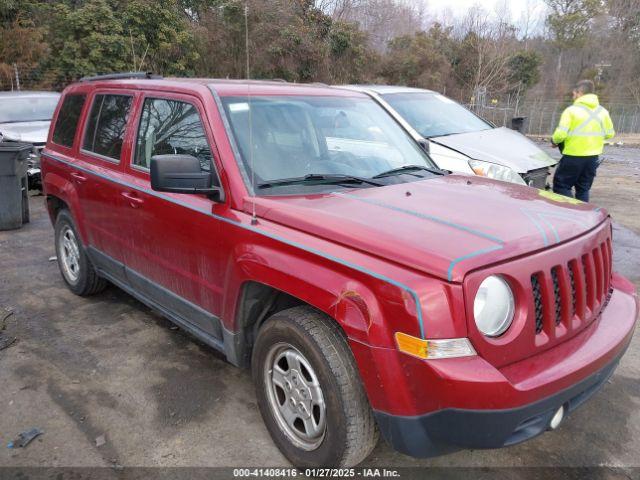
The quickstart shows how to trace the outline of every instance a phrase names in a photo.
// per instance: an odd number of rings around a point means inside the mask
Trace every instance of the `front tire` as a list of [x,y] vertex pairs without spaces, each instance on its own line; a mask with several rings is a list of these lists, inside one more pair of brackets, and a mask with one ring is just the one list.
[[103,290],[107,284],[103,278],[99,277],[85,251],[72,218],[68,210],[62,209],[57,216],[55,226],[55,244],[58,263],[63,279],[72,292],[81,296],[93,295]]
[[308,306],[299,306],[275,314],[260,328],[252,356],[252,373],[260,411],[274,442],[291,463],[298,467],[352,467],[366,458],[377,443],[378,435],[374,419],[352,354],[342,330],[330,318]]

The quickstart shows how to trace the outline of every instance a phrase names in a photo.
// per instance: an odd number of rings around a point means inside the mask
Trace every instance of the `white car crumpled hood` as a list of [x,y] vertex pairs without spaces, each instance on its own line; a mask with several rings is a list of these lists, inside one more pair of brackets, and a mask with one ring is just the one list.
[[38,144],[46,143],[51,121],[35,121],[32,122],[0,123],[0,132],[5,140],[17,141]]
[[558,161],[547,154],[525,136],[513,130],[504,127],[500,127],[475,132],[463,133],[431,138],[429,140],[462,153],[472,159],[480,160],[507,166],[519,173],[525,173],[529,171],[555,165]]

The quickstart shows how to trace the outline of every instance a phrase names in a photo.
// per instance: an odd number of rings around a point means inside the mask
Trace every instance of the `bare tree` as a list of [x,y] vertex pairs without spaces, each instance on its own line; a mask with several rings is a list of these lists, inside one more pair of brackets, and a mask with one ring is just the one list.
[[518,31],[518,36],[524,43],[525,50],[529,48],[529,42],[532,36],[541,31],[544,23],[544,17],[546,13],[545,7],[536,0],[524,0],[525,6],[515,24]]
[[415,1],[401,0],[320,0],[321,2],[329,5],[333,16],[341,20],[357,23],[361,29],[368,33],[371,46],[378,51],[384,51],[390,40],[399,36],[410,35],[424,29],[426,25],[426,3],[422,0]]
[[466,84],[471,92],[476,92],[482,90],[488,90],[495,93],[499,93],[508,89],[508,65],[516,44],[515,29],[508,18],[493,16],[479,5],[475,5],[458,24],[454,30],[460,41],[459,63],[458,74],[462,83]]

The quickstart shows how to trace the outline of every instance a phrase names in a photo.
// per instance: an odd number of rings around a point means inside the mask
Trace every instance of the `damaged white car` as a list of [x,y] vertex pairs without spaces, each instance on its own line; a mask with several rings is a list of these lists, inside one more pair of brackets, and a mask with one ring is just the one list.
[[474,174],[508,182],[523,184],[542,189],[546,188],[550,170],[557,162],[527,138],[518,132],[504,127],[497,127],[484,120],[453,100],[433,91],[407,87],[371,85],[352,85],[342,87],[366,93],[382,106],[419,142],[428,147],[431,157],[440,168],[460,173]]
[[28,174],[29,188],[39,188],[41,183],[40,166],[40,153],[46,142],[53,113],[61,94],[54,92],[12,91],[10,92],[0,92],[0,141],[6,142],[11,141],[33,144],[33,149],[29,157]]

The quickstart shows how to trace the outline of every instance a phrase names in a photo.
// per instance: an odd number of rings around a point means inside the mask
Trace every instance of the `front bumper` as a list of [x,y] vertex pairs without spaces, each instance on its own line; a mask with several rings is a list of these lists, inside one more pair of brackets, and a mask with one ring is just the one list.
[[[376,379],[385,395],[369,396],[381,431],[387,441],[400,452],[419,457],[433,456],[464,448],[497,448],[515,444],[530,439],[546,430],[553,415],[562,405],[569,414],[595,393],[613,372],[631,341],[640,307],[632,285],[615,274],[612,283],[614,288],[608,305],[590,325],[574,337],[538,354],[500,368],[494,367],[480,356],[424,361],[405,355],[394,355],[388,349],[376,349],[373,353],[377,370]],[[367,388],[368,392],[382,390]]]
[[544,190],[548,187],[547,180],[550,173],[550,167],[545,167],[529,171],[520,175],[528,186]]
[[516,408],[497,410],[481,410],[447,409],[424,415],[411,417],[390,415],[383,412],[374,412],[378,425],[383,436],[392,447],[402,453],[415,457],[427,457],[439,455],[465,448],[477,449],[486,448],[498,448],[516,444],[531,439],[547,430],[553,416],[560,407],[564,406],[565,415],[569,414],[596,393],[613,373],[624,351],[611,364],[572,387],[537,402]]

